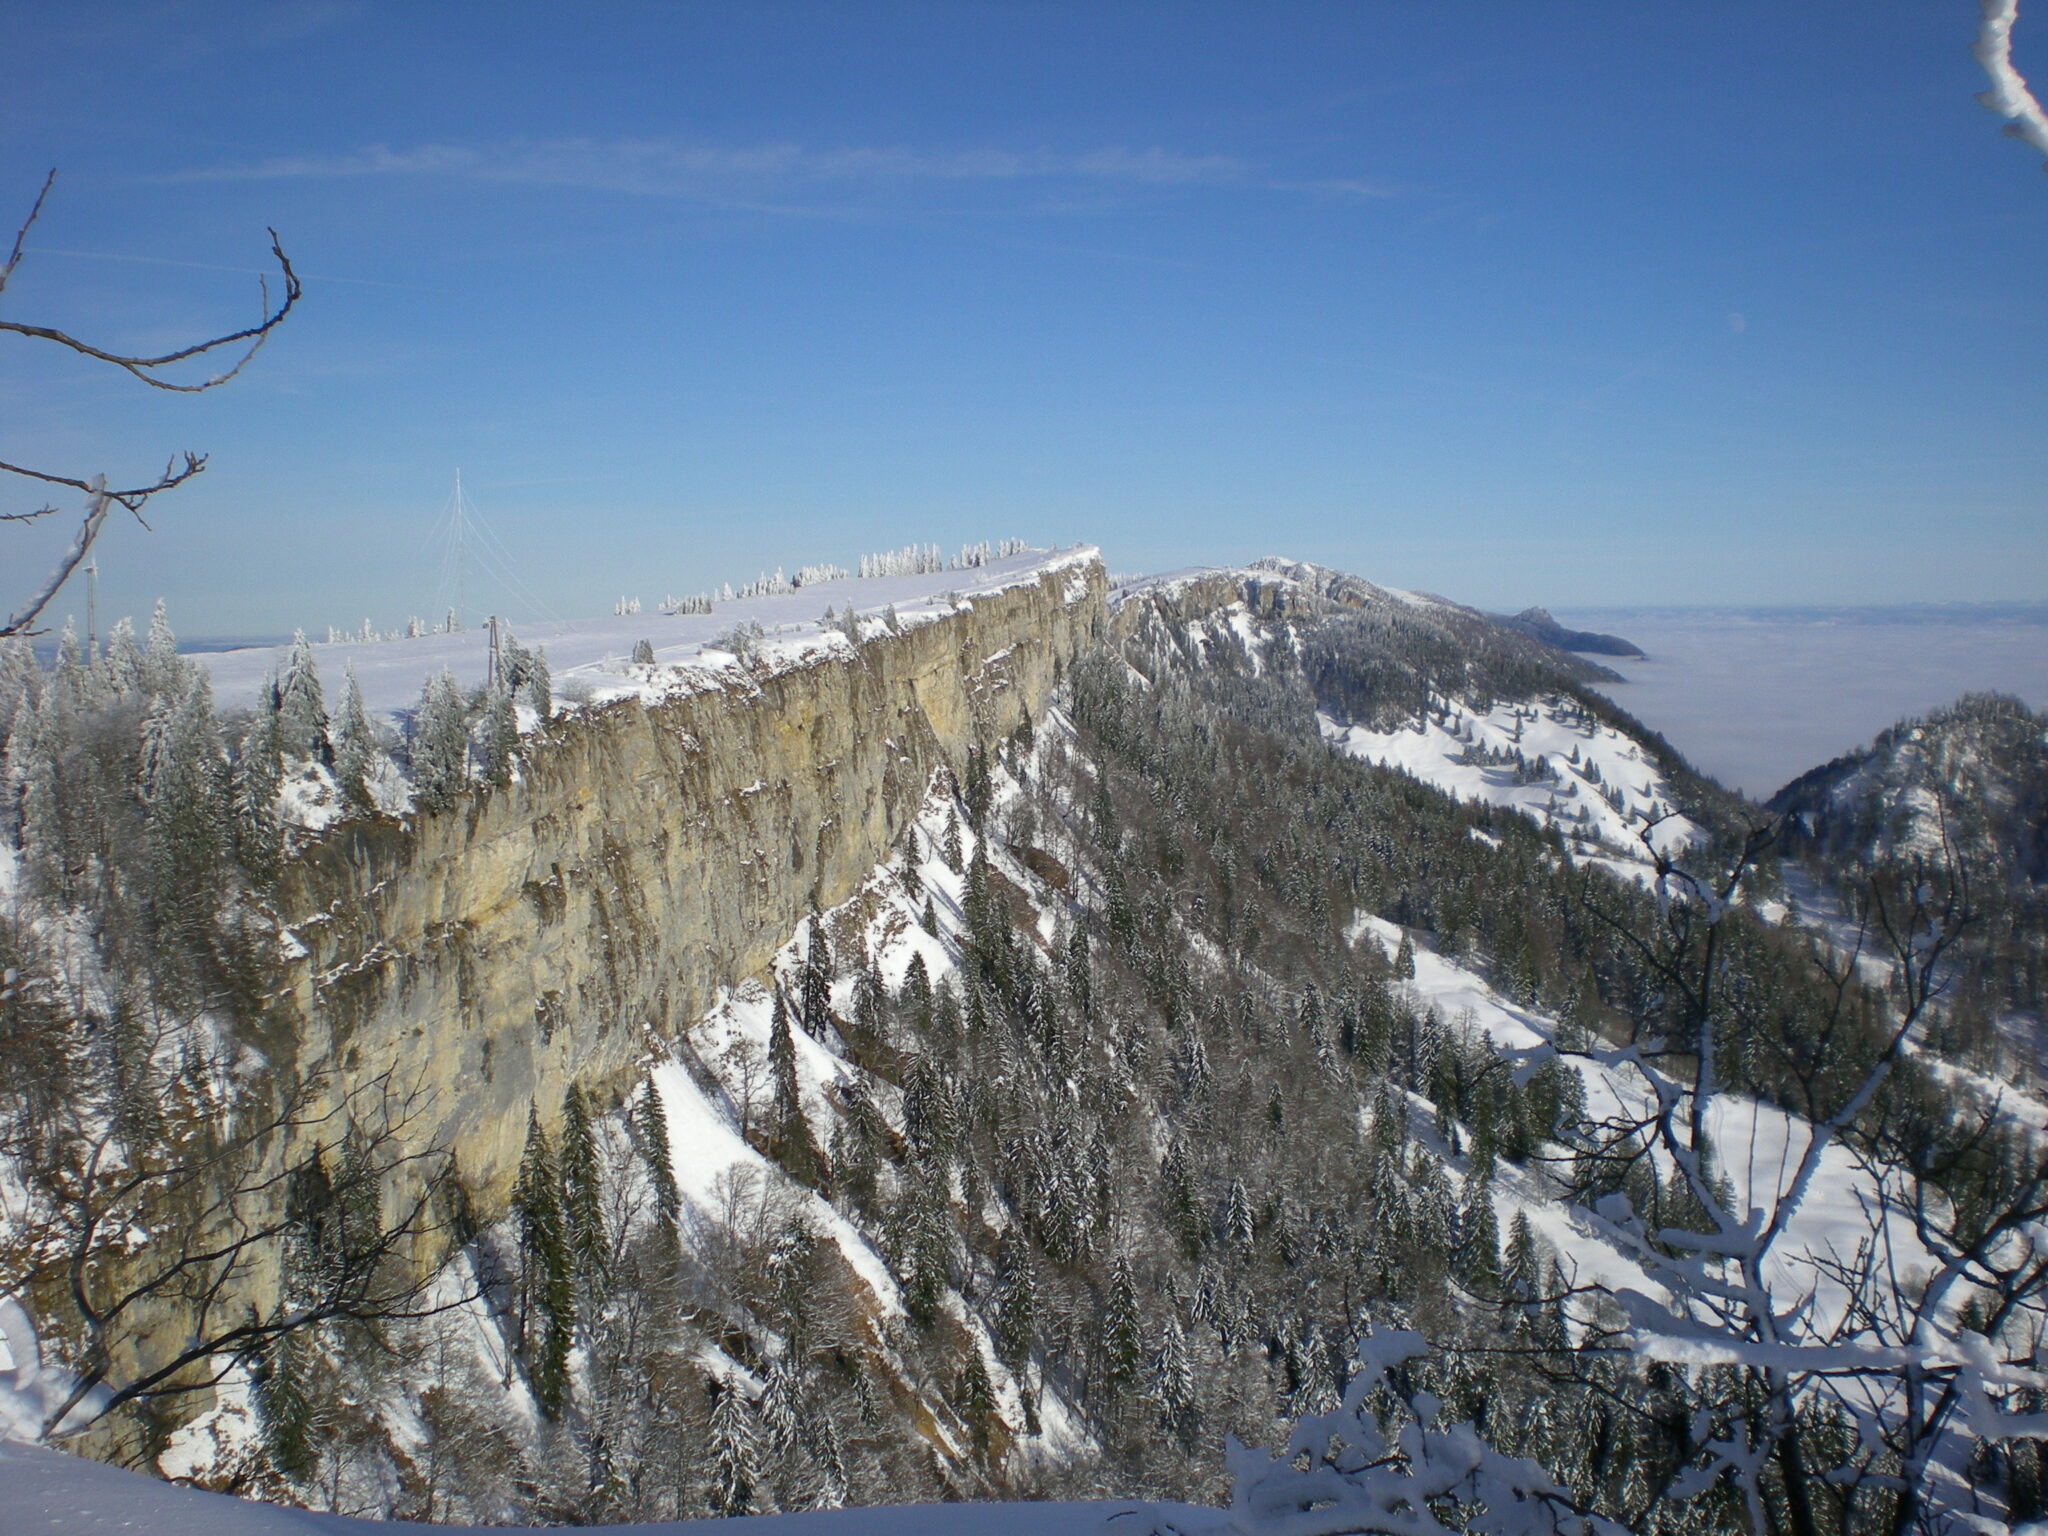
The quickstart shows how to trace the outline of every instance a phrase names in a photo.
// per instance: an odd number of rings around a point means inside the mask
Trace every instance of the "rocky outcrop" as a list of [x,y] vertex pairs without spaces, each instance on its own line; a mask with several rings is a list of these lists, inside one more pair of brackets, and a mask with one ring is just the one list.
[[518,782],[412,824],[376,820],[343,825],[306,851],[288,872],[278,907],[290,934],[278,1040],[304,1067],[327,1066],[340,1088],[389,1072],[430,1106],[420,1124],[458,1152],[466,1183],[488,1208],[499,1207],[518,1164],[530,1104],[556,1107],[571,1080],[601,1095],[629,1089],[641,1070],[649,1032],[670,1036],[702,1013],[721,989],[758,972],[816,900],[829,908],[890,854],[936,771],[1041,712],[1068,663],[1107,634],[1106,579],[1093,559],[961,603],[954,614],[867,642],[854,653],[666,698],[586,708],[530,740]]

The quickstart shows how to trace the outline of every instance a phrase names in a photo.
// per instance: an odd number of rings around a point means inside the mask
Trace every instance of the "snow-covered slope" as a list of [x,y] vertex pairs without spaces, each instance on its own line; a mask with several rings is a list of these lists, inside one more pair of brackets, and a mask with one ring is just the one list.
[[[1786,1238],[1770,1255],[1765,1278],[1788,1309],[1806,1306],[1797,1323],[1812,1339],[1826,1337],[1848,1295],[1825,1274],[1826,1263],[1871,1240],[1879,1185],[1869,1170],[1838,1142],[1824,1148],[1818,1173],[1797,1199],[1785,1222]],[[1668,1300],[1664,1287],[1639,1264],[1615,1226],[1598,1213],[1567,1202],[1561,1185],[1532,1162],[1526,1169],[1499,1166],[1495,1194],[1506,1212],[1522,1211],[1565,1260],[1567,1274],[1576,1282]],[[1793,1190],[1792,1178],[1813,1134],[1812,1125],[1797,1116],[1745,1096],[1725,1092],[1714,1099],[1707,1127],[1719,1157],[1716,1170],[1730,1181],[1734,1208],[1775,1212]],[[1541,1055],[1556,1034],[1555,1022],[1539,1012],[1509,1003],[1481,975],[1408,936],[1416,974],[1408,984],[1415,997],[1446,1020],[1475,1028],[1509,1059]],[[1595,1121],[1640,1118],[1655,1108],[1642,1080],[1614,1054],[1615,1061],[1570,1057],[1585,1086],[1587,1114]],[[1903,1271],[1927,1262],[1904,1212],[1892,1212],[1883,1239]],[[1347,933],[1352,943],[1375,942],[1392,959],[1404,931],[1379,917],[1360,915]],[[1412,1100],[1418,1113],[1430,1113],[1419,1095]]]
[[[837,1245],[853,1278],[867,1291],[878,1353],[889,1354],[888,1327],[907,1315],[898,1279],[873,1239],[830,1202],[794,1180],[747,1138],[750,1125],[758,1123],[775,1009],[774,993],[758,978],[731,991],[685,1034],[692,1067],[671,1055],[651,1071],[663,1104],[676,1181],[685,1205],[688,1242],[701,1249],[735,1234],[718,1230],[764,1207],[761,1200],[735,1199],[736,1190],[773,1191],[775,1201],[795,1205],[813,1231]],[[819,918],[840,960],[865,958],[891,992],[900,990],[915,963],[935,987],[958,971],[966,880],[944,857],[954,838],[965,862],[981,853],[1014,890],[1044,890],[1008,852],[991,842],[983,850],[949,786],[935,783],[907,841],[917,852],[909,881],[901,864],[878,866],[855,896]],[[1021,1382],[999,1359],[984,1324],[954,1295],[945,1304],[952,1321],[976,1339],[1001,1415],[1024,1460],[1063,1460],[1090,1446],[1088,1433],[1052,1382]],[[904,1128],[899,1088],[853,1064],[835,1029],[820,1039],[791,1028],[803,1112],[818,1145],[828,1146],[850,1088],[856,1088],[899,1135]],[[796,995],[814,929],[809,922],[776,955],[771,967],[778,991]],[[954,1456],[964,1455],[965,1440],[946,1405],[928,1404],[929,1432]],[[855,1017],[857,980],[846,973],[832,987],[832,1013],[841,1019]],[[1015,782],[999,771],[994,782],[998,806],[1016,794]],[[1063,732],[1056,714],[1041,732],[1049,741]],[[1050,909],[1034,914],[1047,935],[1055,922]],[[921,926],[927,903],[938,931]],[[1028,1387],[1036,1409],[1027,1414],[1022,1401]]]
[[1701,836],[1697,825],[1676,811],[1671,785],[1641,744],[1567,699],[1551,698],[1496,705],[1485,711],[1455,708],[1405,727],[1377,731],[1318,715],[1326,740],[1352,756],[1404,771],[1461,799],[1514,810],[1560,832],[1575,851],[1641,860],[1645,831],[1658,852],[1673,852]]
[[1701,838],[1702,828],[1679,813],[1676,789],[1654,750],[1583,686],[1612,674],[1480,612],[1432,595],[1387,587],[1320,566],[1267,558],[1241,568],[1178,571],[1126,584],[1112,596],[1119,609],[1148,604],[1185,645],[1214,664],[1233,651],[1253,678],[1281,660],[1296,668],[1314,695],[1323,739],[1347,754],[1408,773],[1457,797],[1515,811],[1562,833],[1576,855],[1642,865],[1645,829],[1656,851],[1671,852]]
[[1942,857],[1945,844],[1974,866],[1973,873],[2016,889],[2048,880],[2048,719],[2009,695],[1977,694],[1923,717],[1903,720],[1879,734],[1870,746],[1813,769],[1779,791],[1769,804],[1791,816],[1808,842],[1834,856],[1865,859]]

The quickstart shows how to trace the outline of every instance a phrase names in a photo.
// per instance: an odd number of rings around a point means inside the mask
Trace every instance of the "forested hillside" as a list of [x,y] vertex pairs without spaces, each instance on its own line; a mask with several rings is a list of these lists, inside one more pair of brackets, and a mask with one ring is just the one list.
[[1900,721],[1864,749],[1814,769],[1774,795],[1769,808],[1786,816],[1789,848],[1808,858],[1818,883],[1837,889],[1853,906],[1861,872],[1951,865],[1967,880],[1974,919],[1949,1005],[1955,1037],[2039,1062],[2048,1010],[2048,720],[2011,696],[1978,693],[1925,717]]
[[[1302,1417],[1357,1409],[1393,1430],[1427,1412],[1553,1478],[1517,1529],[1900,1530],[1940,1509],[2028,1517],[2045,1497],[2025,1411],[2043,1274],[2025,1242],[2045,1187],[2039,1146],[1994,1100],[1989,1054],[1944,1012],[1942,963],[1969,895],[1928,863],[1849,873],[1821,820],[1800,825],[1837,888],[1887,902],[1898,943],[1861,968],[1796,917],[1767,815],[1697,780],[1671,750],[1584,686],[1596,669],[1470,611],[1310,567],[1273,564],[1128,589],[1037,711],[937,766],[888,856],[844,900],[819,901],[759,974],[737,975],[701,1017],[591,1019],[579,998],[531,997],[533,1033],[619,1028],[638,1044],[634,1078],[534,1096],[510,1197],[495,1204],[401,1074],[332,1091],[344,1063],[302,1060],[272,970],[295,940],[272,896],[308,840],[480,810],[521,790],[546,733],[571,732],[537,656],[475,696],[429,694],[402,738],[304,648],[255,708],[223,717],[166,627],[37,669],[21,648],[0,655],[0,761],[5,763],[0,1093],[9,1176],[0,1290],[23,1299],[49,1372],[9,1399],[16,1429],[229,1490],[346,1513],[471,1522],[590,1523],[952,1498],[1227,1497],[1226,1438],[1275,1447]],[[1383,1355],[1346,1402],[1362,1341],[1414,1329],[1427,1352]],[[1374,757],[1399,732],[1438,753],[1411,773]],[[168,1359],[136,1335],[173,1322],[194,1342]],[[459,1021],[420,1018],[418,1052],[446,1050]],[[1902,1359],[1942,1404],[1895,1398]]]

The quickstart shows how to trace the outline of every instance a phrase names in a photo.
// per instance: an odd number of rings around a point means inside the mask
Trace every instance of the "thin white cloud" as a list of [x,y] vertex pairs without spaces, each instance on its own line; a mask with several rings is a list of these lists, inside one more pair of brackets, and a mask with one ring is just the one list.
[[789,187],[824,183],[1077,181],[1159,186],[1246,183],[1250,172],[1243,162],[1231,156],[1180,154],[1159,148],[1106,147],[1075,154],[982,149],[937,154],[896,147],[810,148],[791,142],[728,146],[664,139],[559,139],[470,144],[433,143],[398,149],[380,144],[342,155],[278,157],[248,164],[203,168],[176,174],[176,180],[261,180],[432,175],[684,197],[731,193],[736,187]]
[[400,148],[380,144],[337,155],[277,157],[250,163],[199,168],[172,175],[175,181],[334,179],[430,176],[685,199],[786,212],[811,212],[805,196],[819,192],[870,193],[916,185],[1057,186],[1092,189],[1097,193],[1142,189],[1230,188],[1348,199],[1392,196],[1390,189],[1361,178],[1276,179],[1237,156],[1185,154],[1158,147],[1105,146],[1081,152],[974,149],[936,153],[903,147],[814,148],[786,140],[736,146],[667,138],[575,139],[429,143]]
[[1982,26],[1972,52],[1990,80],[1991,89],[1978,97],[1984,106],[2008,119],[2007,131],[2048,157],[2048,117],[2011,61],[2011,32],[2017,18],[2018,0],[1982,0]]

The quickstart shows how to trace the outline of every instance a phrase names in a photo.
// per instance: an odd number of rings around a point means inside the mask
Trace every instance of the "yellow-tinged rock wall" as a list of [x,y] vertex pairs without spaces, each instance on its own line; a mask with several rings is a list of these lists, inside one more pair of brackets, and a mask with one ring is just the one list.
[[303,1068],[328,1067],[338,1089],[373,1082],[384,1072],[423,1097],[415,1134],[455,1148],[466,1184],[487,1210],[501,1209],[523,1147],[529,1103],[551,1116],[571,1080],[604,1098],[636,1082],[649,1029],[672,1034],[708,1008],[719,989],[760,971],[817,898],[826,907],[846,897],[896,843],[936,770],[1042,712],[1064,667],[1108,634],[1105,575],[1096,561],[964,602],[957,612],[825,660],[644,706],[636,700],[585,708],[529,742],[520,781],[409,824],[366,822],[342,826],[295,859],[280,893],[279,912],[304,953],[287,960],[280,1035]]

